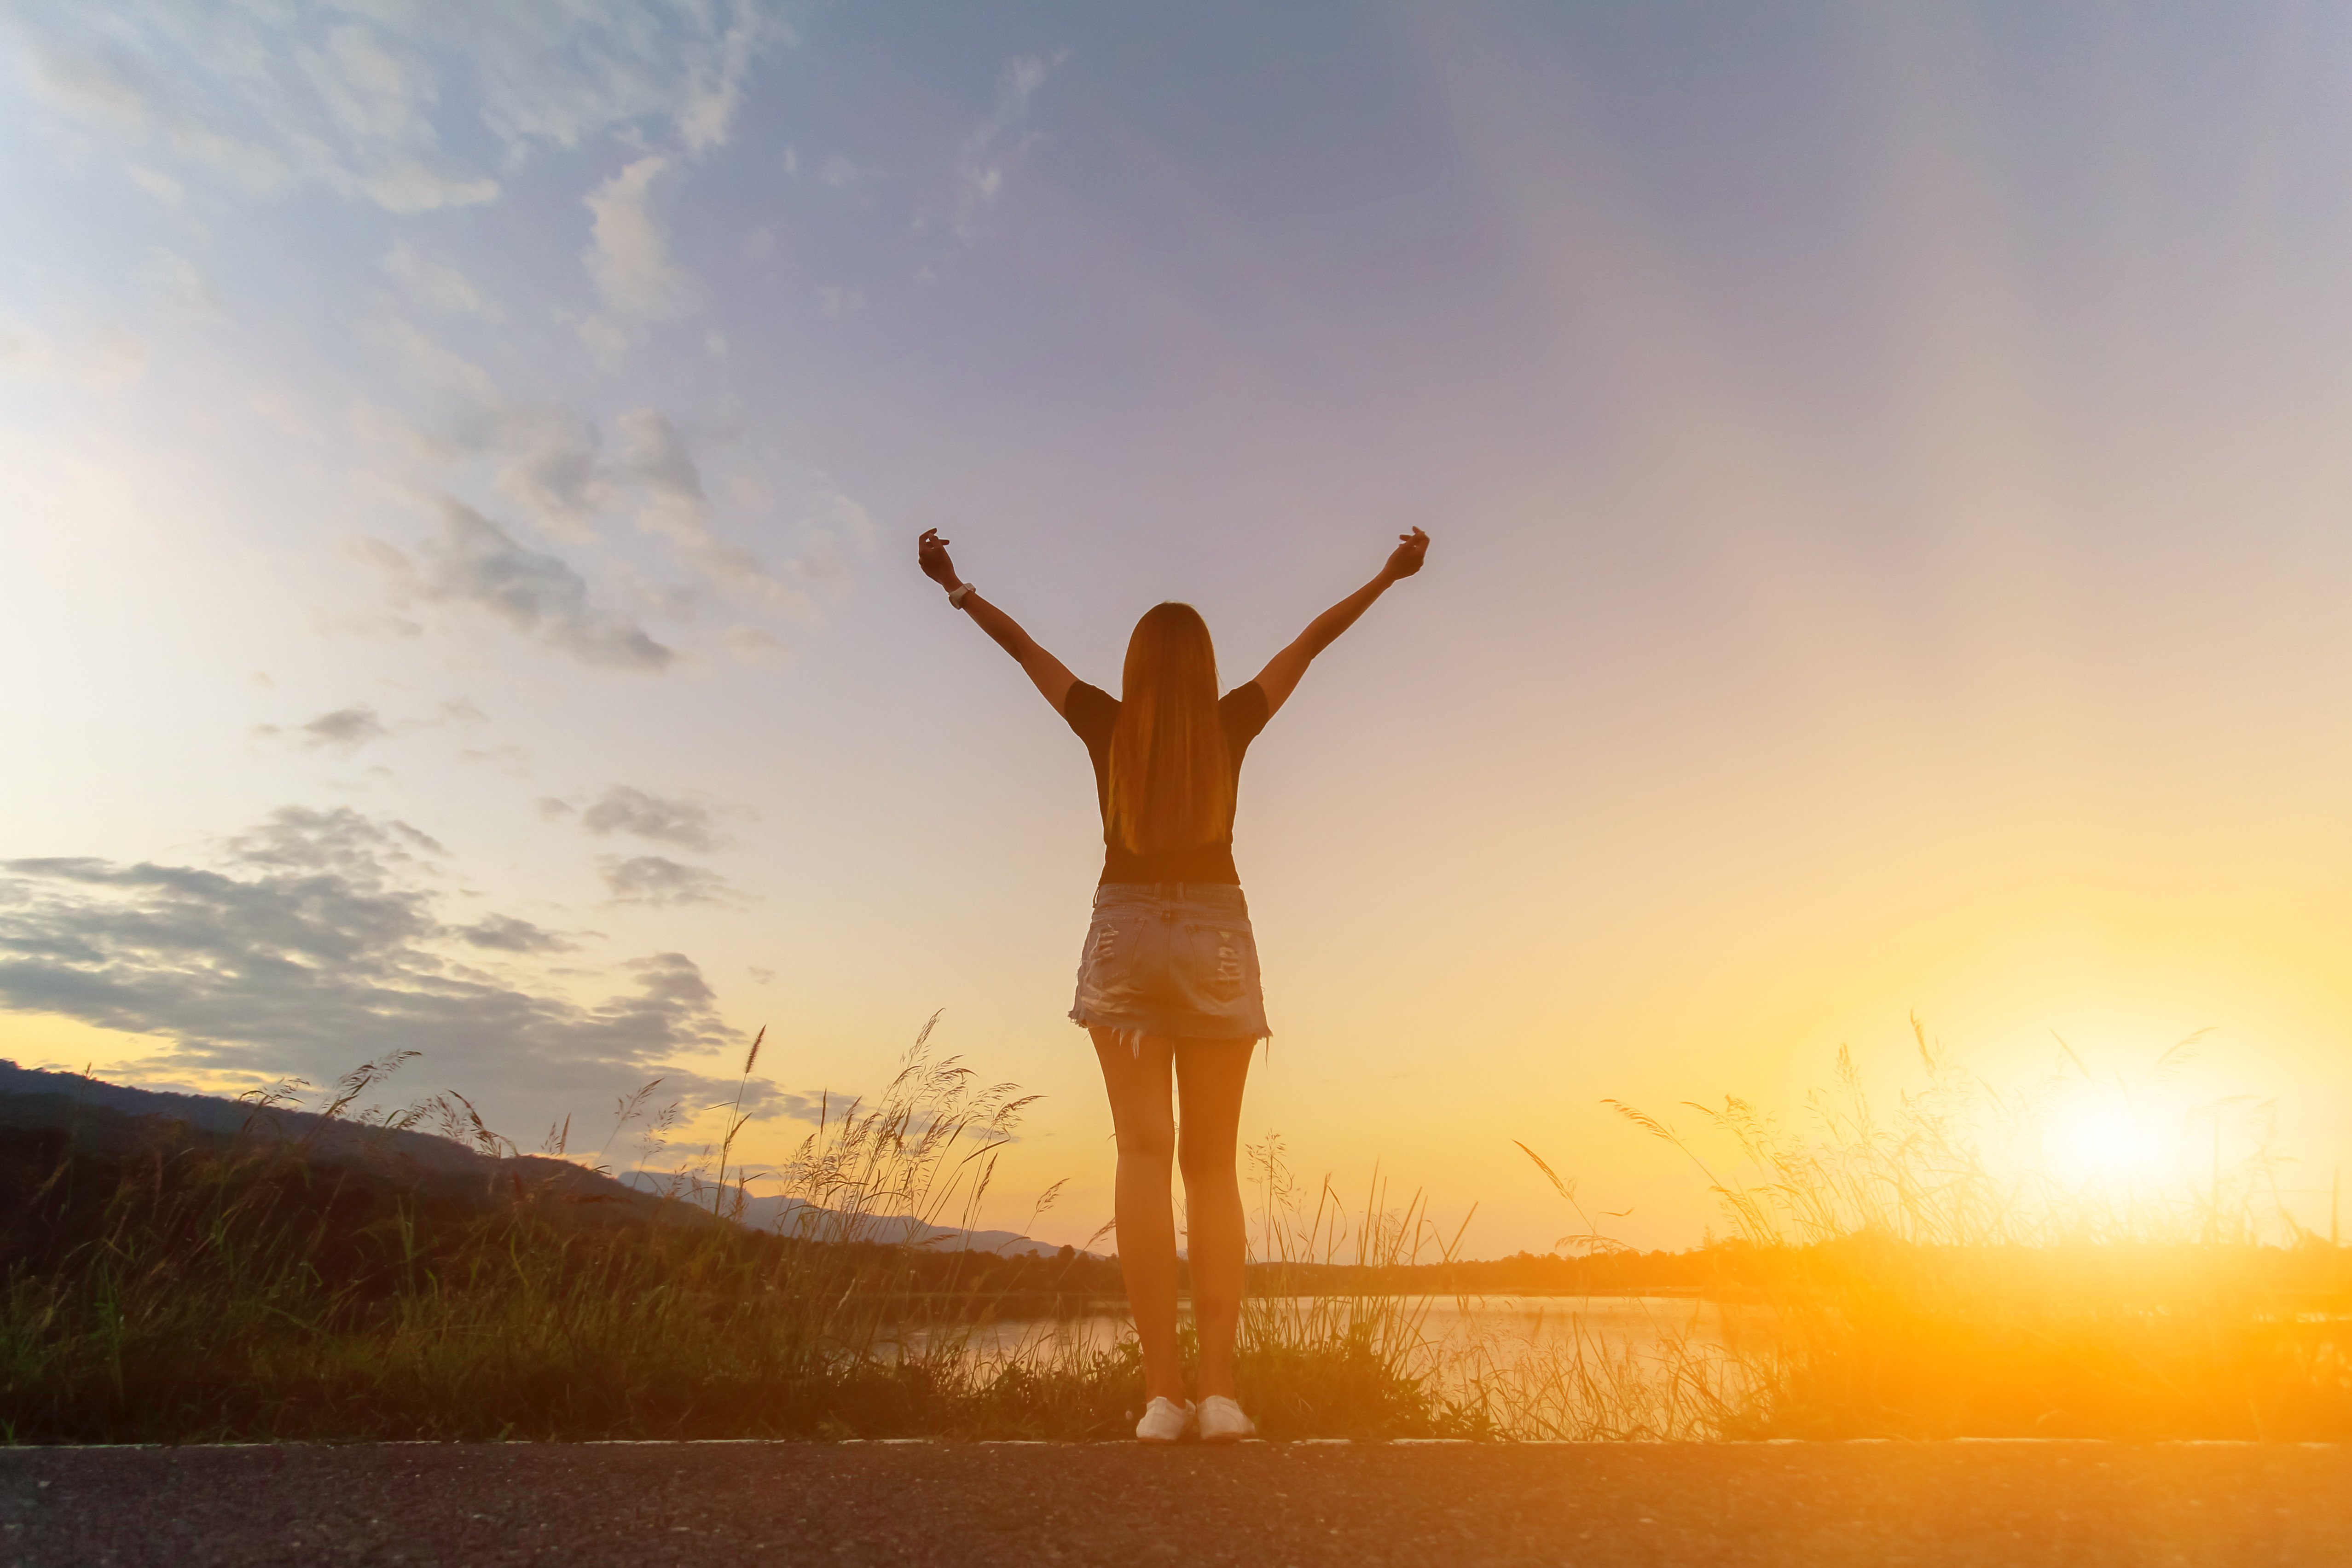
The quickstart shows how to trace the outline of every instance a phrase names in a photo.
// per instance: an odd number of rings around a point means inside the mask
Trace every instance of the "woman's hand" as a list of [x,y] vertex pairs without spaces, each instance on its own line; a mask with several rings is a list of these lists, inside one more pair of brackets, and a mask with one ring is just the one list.
[[1399,536],[1401,542],[1379,574],[1383,582],[1392,582],[1416,574],[1422,568],[1430,539],[1423,530],[1416,526],[1410,533]]
[[919,564],[923,573],[945,589],[951,591],[961,584],[947,549],[950,541],[940,537],[935,528],[925,531],[919,537]]

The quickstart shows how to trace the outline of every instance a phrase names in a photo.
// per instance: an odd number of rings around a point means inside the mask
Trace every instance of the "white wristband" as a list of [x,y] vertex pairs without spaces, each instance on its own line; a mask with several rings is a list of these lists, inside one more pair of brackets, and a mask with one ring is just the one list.
[[947,595],[948,601],[953,608],[961,609],[965,600],[973,591],[973,585],[965,582],[950,591]]

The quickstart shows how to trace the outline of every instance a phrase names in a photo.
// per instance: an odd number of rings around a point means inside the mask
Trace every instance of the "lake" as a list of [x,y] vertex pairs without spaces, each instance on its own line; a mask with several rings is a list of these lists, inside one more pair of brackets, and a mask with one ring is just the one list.
[[[1647,1356],[1674,1343],[1720,1348],[1732,1337],[1759,1329],[1769,1317],[1761,1309],[1686,1297],[1492,1295],[1459,1297],[1402,1297],[1405,1311],[1421,1313],[1420,1333],[1441,1367],[1459,1366],[1475,1355],[1499,1368],[1528,1355],[1571,1349],[1579,1343],[1612,1359]],[[1105,1311],[1055,1318],[1007,1318],[969,1326],[969,1343],[986,1359],[1108,1351],[1130,1328],[1125,1312]],[[1349,1299],[1276,1298],[1278,1311],[1345,1311]],[[929,1336],[917,1332],[905,1340],[910,1351],[927,1343]]]

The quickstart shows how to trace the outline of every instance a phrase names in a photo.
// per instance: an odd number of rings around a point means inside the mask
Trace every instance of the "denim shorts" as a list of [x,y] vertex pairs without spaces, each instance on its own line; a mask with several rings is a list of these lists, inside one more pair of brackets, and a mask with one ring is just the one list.
[[1145,1034],[1205,1040],[1264,1039],[1271,1036],[1264,1011],[1258,956],[1242,889],[1231,883],[1105,883],[1096,889],[1093,914],[1077,974],[1076,998],[1069,1016],[1083,1027],[1109,1029],[1139,1038]]

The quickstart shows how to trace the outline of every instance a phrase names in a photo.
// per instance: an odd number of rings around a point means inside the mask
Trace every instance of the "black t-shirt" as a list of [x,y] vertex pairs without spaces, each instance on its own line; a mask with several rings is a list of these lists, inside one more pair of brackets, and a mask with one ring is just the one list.
[[[1099,808],[1105,816],[1106,863],[1100,881],[1105,883],[1183,882],[1240,885],[1232,854],[1231,825],[1218,841],[1178,851],[1139,854],[1113,841],[1108,822],[1108,781],[1111,742],[1121,704],[1104,691],[1080,680],[1072,686],[1064,705],[1066,722],[1086,744],[1096,775]],[[1271,715],[1265,689],[1254,680],[1225,695],[1218,703],[1219,722],[1224,733],[1236,785],[1244,755],[1251,740],[1264,728]]]

